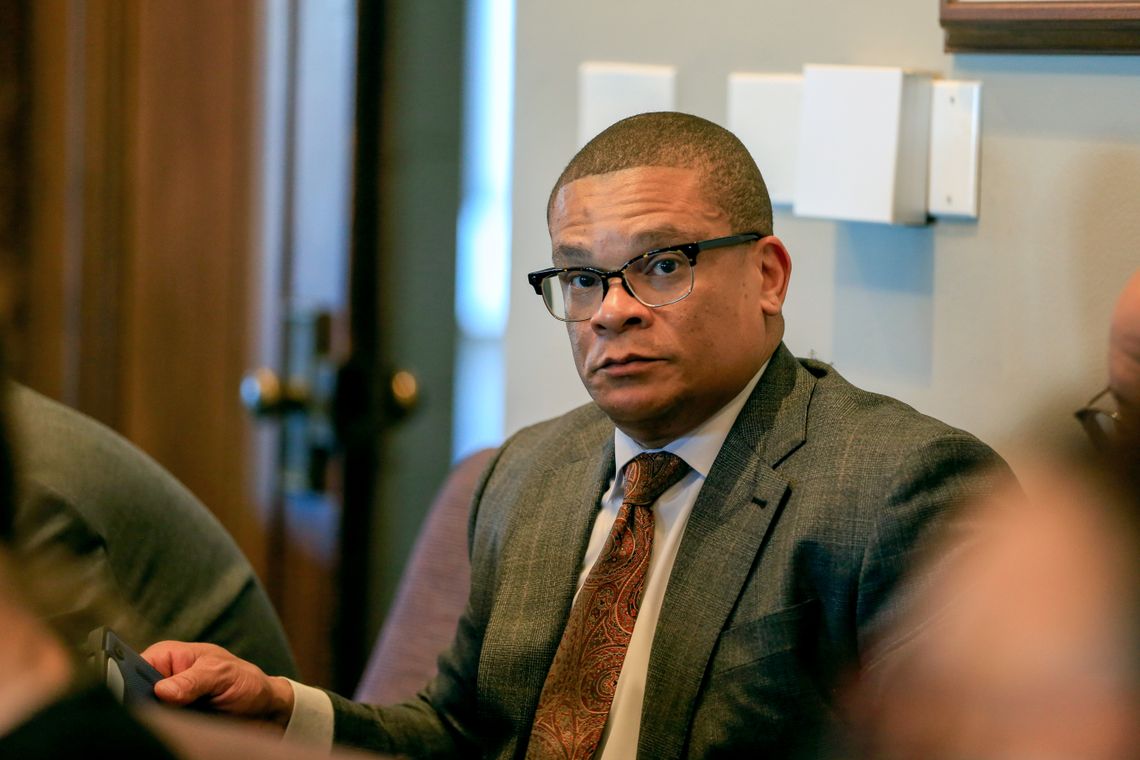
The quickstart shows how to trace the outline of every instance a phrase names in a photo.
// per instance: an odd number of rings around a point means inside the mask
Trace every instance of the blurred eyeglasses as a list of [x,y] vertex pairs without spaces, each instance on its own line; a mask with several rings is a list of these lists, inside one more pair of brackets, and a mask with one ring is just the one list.
[[1122,420],[1120,412],[1115,408],[1115,402],[1108,386],[1098,393],[1082,408],[1077,411],[1075,415],[1096,448],[1101,451],[1106,450],[1119,435]]

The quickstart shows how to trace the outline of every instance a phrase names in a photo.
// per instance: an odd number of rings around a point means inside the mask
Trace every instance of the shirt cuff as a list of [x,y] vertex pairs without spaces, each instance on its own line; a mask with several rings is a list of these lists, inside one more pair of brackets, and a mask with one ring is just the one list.
[[334,712],[331,700],[327,693],[319,689],[298,683],[290,679],[286,679],[292,688],[294,696],[294,707],[284,734],[284,742],[297,743],[328,750],[332,749],[334,729]]

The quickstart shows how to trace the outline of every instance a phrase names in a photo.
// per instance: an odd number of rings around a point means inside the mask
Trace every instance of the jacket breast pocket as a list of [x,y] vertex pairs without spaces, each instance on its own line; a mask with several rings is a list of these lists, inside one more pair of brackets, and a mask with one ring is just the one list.
[[[812,599],[734,626],[724,631],[720,637],[711,662],[710,677],[722,676],[736,669],[752,665],[772,656],[807,649],[816,644],[813,622],[818,613],[819,601]],[[807,651],[799,651],[800,656],[806,655]]]
[[819,729],[829,712],[826,697],[813,675],[819,633],[821,604],[814,599],[734,625],[721,634],[699,695],[690,730],[688,757],[772,757],[777,758],[830,756],[815,752],[812,746],[826,734]]

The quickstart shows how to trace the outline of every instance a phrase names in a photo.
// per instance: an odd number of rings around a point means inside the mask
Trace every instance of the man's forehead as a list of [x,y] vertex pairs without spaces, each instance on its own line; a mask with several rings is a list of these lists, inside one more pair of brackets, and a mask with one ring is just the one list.
[[636,247],[650,248],[677,244],[683,242],[694,242],[691,236],[702,234],[689,227],[677,224],[666,223],[657,225],[651,228],[636,231],[628,237],[630,243]]
[[600,244],[602,248],[618,251],[620,255],[636,255],[653,249],[691,242],[703,237],[704,233],[679,225],[663,224],[650,228],[636,230],[626,235],[610,234],[599,240],[588,235],[575,235],[572,231],[553,240],[553,255],[556,260],[578,263],[593,259],[604,252],[595,249]]
[[[563,186],[559,191],[550,210],[549,221],[551,236],[556,244],[560,238],[596,234],[599,230],[620,228],[627,237],[638,235],[647,242],[669,237],[675,232],[691,232],[728,217],[716,201],[708,197],[701,184],[701,175],[694,170],[671,167],[639,167],[579,178]],[[662,244],[671,244],[679,241],[674,238]]]
[[588,174],[569,181],[562,185],[555,194],[554,199],[556,205],[568,198],[584,194],[591,195],[598,193],[606,194],[619,192],[632,186],[641,185],[687,186],[699,187],[704,177],[704,173],[696,168],[673,166],[657,166],[649,165],[624,168],[602,173]]

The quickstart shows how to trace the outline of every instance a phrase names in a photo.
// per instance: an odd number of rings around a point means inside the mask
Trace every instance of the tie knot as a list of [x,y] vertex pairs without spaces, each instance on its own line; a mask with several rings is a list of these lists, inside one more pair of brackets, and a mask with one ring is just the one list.
[[689,471],[689,466],[679,457],[669,452],[644,452],[629,462],[625,467],[624,501],[636,505],[648,506],[654,502],[667,490],[681,479]]

